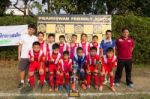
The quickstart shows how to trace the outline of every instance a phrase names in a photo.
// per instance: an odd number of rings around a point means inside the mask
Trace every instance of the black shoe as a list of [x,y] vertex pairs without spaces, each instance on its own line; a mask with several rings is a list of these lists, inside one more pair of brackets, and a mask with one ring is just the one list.
[[18,87],[16,87],[20,89],[24,87],[24,83],[19,83]]
[[39,84],[38,88],[42,90],[43,86],[44,85]]

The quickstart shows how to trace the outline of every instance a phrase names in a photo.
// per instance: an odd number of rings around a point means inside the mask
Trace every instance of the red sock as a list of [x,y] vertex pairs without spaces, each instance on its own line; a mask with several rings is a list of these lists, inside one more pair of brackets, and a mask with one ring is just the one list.
[[103,86],[104,78],[104,76],[100,76],[100,86]]
[[90,85],[91,81],[91,75],[88,74],[86,75],[87,85]]
[[98,85],[98,81],[99,83],[98,79],[98,75],[94,75],[94,83],[97,87]]
[[34,75],[33,76],[29,76],[29,82],[31,87],[35,86],[34,85],[35,78]]
[[110,76],[110,87],[112,87],[114,82],[114,77],[112,76]]
[[50,85],[53,89],[54,87],[54,82],[53,75],[50,74],[49,77]]

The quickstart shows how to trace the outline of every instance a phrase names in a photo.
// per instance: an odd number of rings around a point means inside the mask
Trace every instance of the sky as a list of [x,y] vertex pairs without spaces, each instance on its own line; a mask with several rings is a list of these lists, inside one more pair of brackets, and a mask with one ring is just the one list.
[[[17,7],[18,6],[19,7],[23,6],[23,4],[22,0],[19,0]],[[33,14],[37,14],[38,13],[37,8],[33,8],[32,11]],[[10,0],[12,3],[13,4],[18,0]],[[47,8],[47,7],[46,3],[43,7],[43,10]],[[41,3],[42,3],[42,0],[35,0],[37,1]],[[33,3],[32,1],[31,4]]]
[[[38,12],[37,8],[33,8],[32,11],[33,14],[38,14]],[[22,0],[19,0],[17,7],[18,6],[19,7],[23,6],[23,4]],[[66,13],[62,8],[60,11],[60,14],[66,14]],[[47,8],[47,4],[46,3],[43,7],[43,12],[44,10],[45,9]],[[10,0],[12,3],[13,4],[17,1],[15,0]],[[42,3],[42,0],[35,0],[38,1],[40,3]],[[33,3],[32,1],[31,4]]]

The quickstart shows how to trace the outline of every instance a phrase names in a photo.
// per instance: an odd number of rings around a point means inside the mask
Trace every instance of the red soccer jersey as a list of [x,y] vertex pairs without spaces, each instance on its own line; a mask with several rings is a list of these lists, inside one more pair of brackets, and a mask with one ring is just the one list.
[[44,55],[47,55],[48,51],[49,53],[49,48],[47,43],[44,41],[43,40],[40,44],[41,48],[44,53]]
[[100,47],[100,44],[96,42],[91,42],[93,43],[90,43],[89,51],[90,51],[90,47],[94,47],[97,48],[97,55],[101,54],[100,53],[100,49],[99,51]]
[[116,56],[114,56],[111,58],[107,58],[107,56],[105,54],[102,58],[102,64],[101,68],[102,66],[101,71],[103,67],[105,71],[107,71],[111,72],[112,71],[115,66],[116,68],[117,63],[117,59]]
[[59,53],[56,54],[52,52],[53,53],[49,53],[48,55],[48,59],[50,62],[50,64],[56,64],[54,65],[58,64],[59,61],[61,57],[61,54]]
[[87,42],[81,42],[80,44],[79,42],[79,47],[82,47],[83,49],[84,54],[87,55],[88,55],[88,52],[90,44]]
[[68,51],[68,47],[67,43],[62,43],[64,44],[59,44],[59,51],[62,57],[64,51]]
[[93,66],[97,65],[97,61],[98,63],[100,59],[99,56],[99,55],[92,56],[88,55],[86,58],[86,61],[87,65],[91,66],[89,65]]
[[120,38],[116,41],[117,55],[118,59],[132,59],[132,53],[134,46],[134,40],[130,38],[126,39],[125,40],[122,36],[122,38]]
[[73,71],[72,70],[72,61],[73,60],[69,59],[65,61],[62,57],[62,59],[60,59],[59,63],[59,67],[60,71],[65,72]]
[[32,50],[30,50],[29,53],[29,60],[31,61],[32,58],[34,58],[34,61],[39,61],[40,62],[44,61],[45,58],[44,55],[43,51],[41,49],[39,52],[35,52]]
[[78,44],[76,42],[74,45],[71,43],[68,44],[68,49],[70,54],[70,58],[73,59],[76,53],[76,50],[78,46]]

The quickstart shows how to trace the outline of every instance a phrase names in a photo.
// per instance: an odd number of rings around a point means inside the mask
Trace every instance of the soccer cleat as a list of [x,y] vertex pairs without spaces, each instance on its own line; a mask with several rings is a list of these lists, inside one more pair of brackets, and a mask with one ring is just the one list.
[[90,85],[89,86],[88,84],[87,89],[90,89]]
[[85,84],[82,84],[81,86],[85,91],[86,89],[86,88]]
[[16,87],[20,89],[24,87],[24,83],[19,83],[18,87]]
[[55,90],[52,88],[50,88],[49,91],[52,92]]
[[61,91],[63,90],[63,86],[61,84],[59,87],[58,85],[58,90]]
[[98,86],[96,85],[95,84],[95,89],[98,90]]
[[117,92],[116,91],[114,87],[110,87],[110,88],[113,92]]
[[119,83],[115,83],[115,86],[118,87],[121,85]]
[[130,84],[126,86],[130,87],[128,88],[134,88],[134,84]]
[[69,85],[66,85],[66,91],[69,92],[70,90]]
[[100,86],[99,89],[101,92],[103,90],[103,86]]

